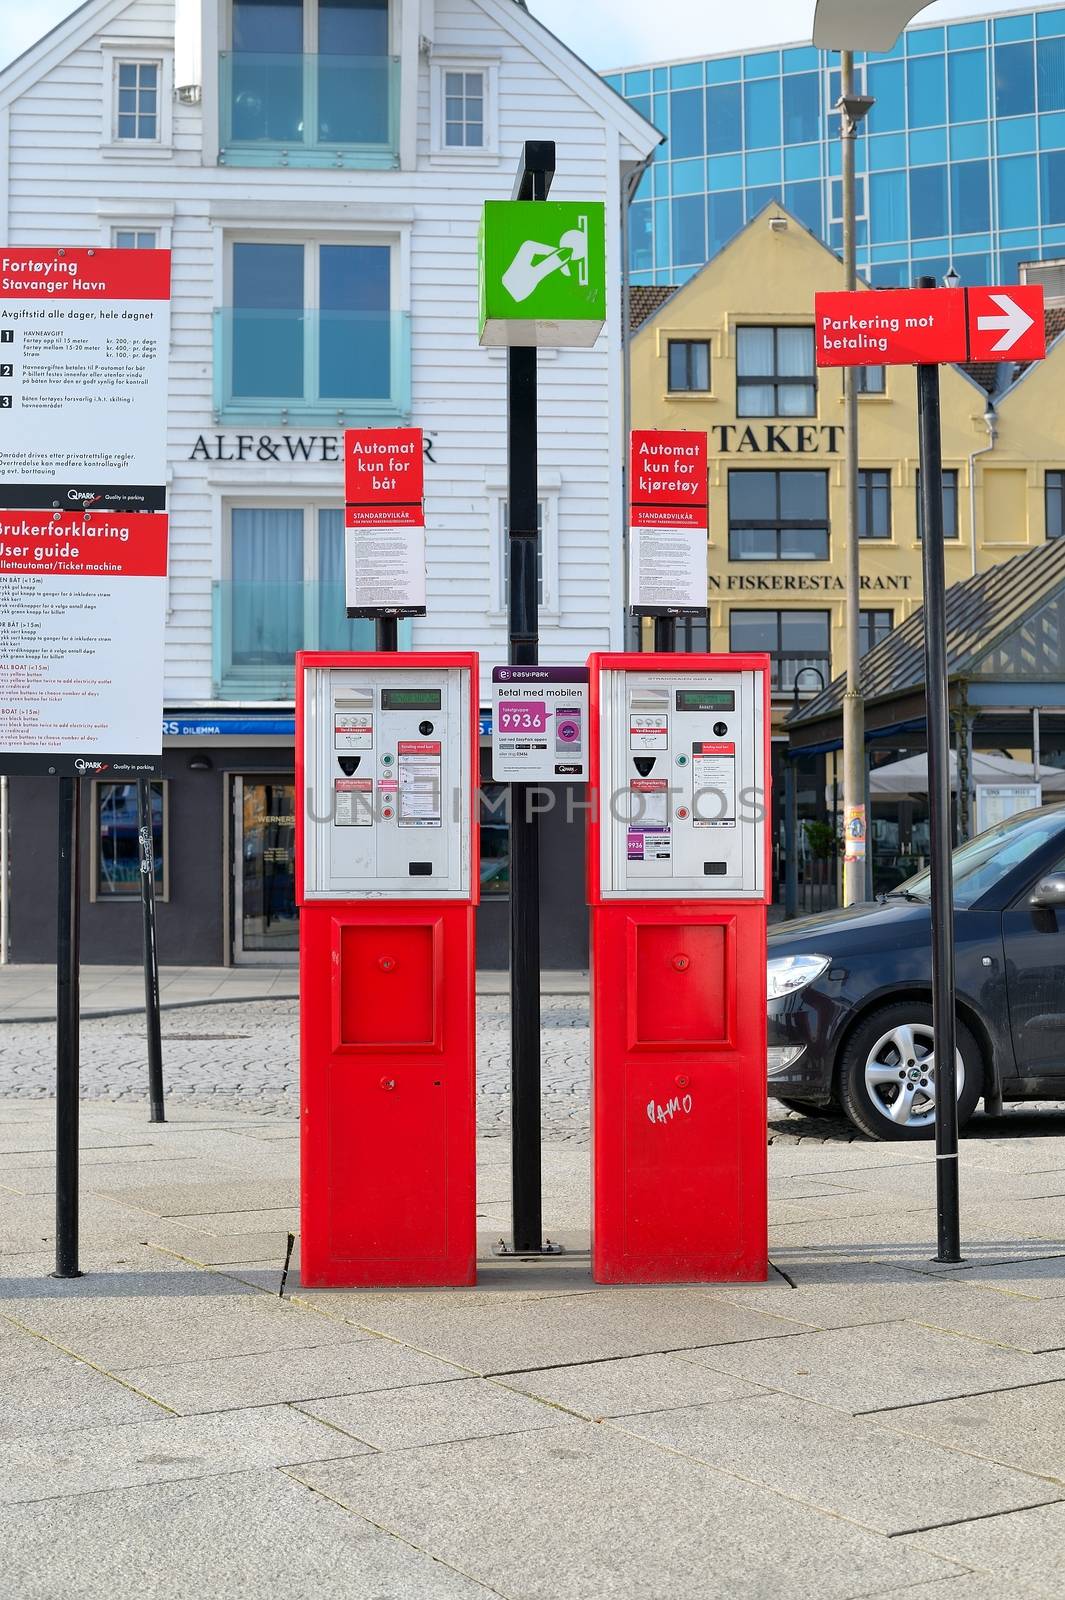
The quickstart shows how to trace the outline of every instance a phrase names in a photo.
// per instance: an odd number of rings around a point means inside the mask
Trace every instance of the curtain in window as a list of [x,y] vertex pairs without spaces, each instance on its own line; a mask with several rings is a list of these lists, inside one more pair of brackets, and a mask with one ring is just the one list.
[[362,650],[374,648],[374,623],[366,619],[353,620],[346,617],[346,597],[343,513],[339,508],[321,508],[318,513],[318,648],[329,650]]
[[811,375],[813,367],[813,329],[783,327],[777,330],[777,346],[780,377],[806,377]]
[[772,377],[774,370],[774,349],[773,328],[742,328],[738,330],[738,347],[739,373],[741,377]]
[[232,666],[289,665],[294,652],[303,646],[303,576],[304,570],[303,513],[301,509],[265,508],[233,508],[231,522],[231,570]]

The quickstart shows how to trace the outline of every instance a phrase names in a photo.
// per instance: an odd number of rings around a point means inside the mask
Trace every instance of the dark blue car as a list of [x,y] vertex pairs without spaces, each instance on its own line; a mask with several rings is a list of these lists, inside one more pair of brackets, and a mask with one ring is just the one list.
[[[768,1093],[787,1107],[814,1117],[843,1112],[860,1131],[876,1139],[914,1140],[933,1136],[936,1064],[932,1024],[929,877],[923,872],[873,903],[788,923],[770,930]],[[1065,803],[1015,816],[961,847],[954,854],[954,894],[957,959],[959,1116],[964,1123],[982,1098],[988,1111],[998,1112],[1004,1100],[1065,1098]]]

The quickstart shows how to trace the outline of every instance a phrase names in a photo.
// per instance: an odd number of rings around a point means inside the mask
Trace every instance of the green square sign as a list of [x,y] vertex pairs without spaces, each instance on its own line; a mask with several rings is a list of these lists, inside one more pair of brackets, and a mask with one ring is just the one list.
[[480,340],[481,346],[592,347],[606,321],[605,205],[601,202],[556,202],[486,201],[480,231]]

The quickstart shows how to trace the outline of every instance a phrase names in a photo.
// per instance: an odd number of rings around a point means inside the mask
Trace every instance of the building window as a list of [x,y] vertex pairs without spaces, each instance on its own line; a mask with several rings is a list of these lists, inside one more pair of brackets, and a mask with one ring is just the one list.
[[780,471],[732,470],[729,474],[729,560],[734,561],[827,561],[829,555],[828,474],[824,471],[784,470]]
[[373,624],[346,618],[343,515],[341,507],[237,504],[229,507],[226,576],[218,586],[215,638],[217,691],[223,695],[244,692],[266,698],[288,698],[292,693],[294,651],[301,649],[356,650],[371,647]]
[[771,685],[776,692],[794,692],[797,678],[800,693],[815,693],[830,681],[831,619],[829,611],[811,610],[733,610],[729,619],[731,651],[767,653],[771,656]]
[[409,413],[409,330],[407,318],[393,312],[393,250],[388,243],[256,242],[233,242],[229,258],[229,307],[222,312],[223,358],[215,370],[222,387],[217,409],[249,416],[299,408],[304,416],[316,407],[334,424],[347,412],[378,422]]
[[681,653],[706,653],[710,650],[709,633],[709,617],[705,615],[696,617],[680,617],[675,620],[675,630],[676,650]]
[[1065,534],[1065,471],[1047,471],[1045,486],[1046,510],[1046,530],[1047,538],[1057,538]]
[[710,347],[708,341],[683,341],[669,340],[668,345],[668,384],[670,393],[710,392]]
[[113,247],[120,249],[153,249],[158,247],[158,233],[155,229],[116,228],[113,232]]
[[857,389],[859,394],[872,395],[883,395],[886,391],[886,368],[882,366],[864,366],[856,369]]
[[737,330],[737,412],[741,417],[811,416],[816,413],[816,376],[813,329],[808,327],[742,327]]
[[864,610],[860,611],[860,646],[861,656],[865,655],[892,632],[895,614],[889,610]]
[[485,86],[484,75],[481,71],[447,70],[444,75],[444,143],[446,148],[468,148],[483,149],[485,142]]
[[[945,539],[959,539],[958,508],[958,470],[946,468],[943,472],[943,522]],[[923,522],[919,468],[916,475],[917,539],[923,538]]]
[[[840,225],[843,221],[842,178],[831,178],[830,183],[830,198],[831,212],[830,221]],[[856,198],[856,220],[863,221],[867,219],[868,213],[866,179],[865,175],[857,175],[855,184]]]
[[892,530],[891,517],[891,473],[887,470],[876,469],[859,471],[858,500],[858,530],[860,539],[890,539]]
[[483,898],[506,898],[509,894],[509,786],[491,780],[491,752],[483,749],[480,792],[480,873],[481,893]]
[[[95,781],[92,786],[92,824],[93,836],[92,899],[113,901],[140,898],[141,884],[137,782]],[[151,797],[155,889],[157,898],[164,900],[169,897],[167,786],[163,780],[152,780]]]
[[161,63],[157,61],[118,61],[116,65],[116,105],[115,136],[118,141],[160,142],[160,104],[159,100]]

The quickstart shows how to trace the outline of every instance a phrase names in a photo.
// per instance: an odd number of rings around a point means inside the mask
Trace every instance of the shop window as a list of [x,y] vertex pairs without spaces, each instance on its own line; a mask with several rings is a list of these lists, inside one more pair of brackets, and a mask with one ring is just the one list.
[[670,393],[710,392],[710,347],[708,341],[685,341],[669,340],[668,345],[668,385]]
[[1046,516],[1046,538],[1062,537],[1065,532],[1065,471],[1048,471],[1046,475],[1045,490]]
[[[945,539],[959,539],[958,506],[958,470],[946,468],[943,472],[943,522]],[[921,498],[920,469],[916,476],[917,532],[918,539],[923,538],[923,519]]]
[[859,394],[868,395],[883,395],[886,391],[886,368],[882,366],[864,366],[856,369],[857,383],[857,390]]
[[813,329],[809,327],[780,327],[748,326],[737,329],[737,414],[742,417],[811,416],[816,414],[817,395]]
[[[94,781],[92,785],[92,826],[93,848],[91,898],[96,901],[140,900],[141,882],[138,805],[138,786],[136,782]],[[167,786],[164,780],[153,780],[150,784],[156,897],[161,900],[169,899],[168,820]]]
[[733,609],[729,617],[730,649],[735,652],[765,652],[771,656],[771,684],[774,691],[792,693],[797,682],[801,694],[817,693],[830,680],[831,616],[827,610],[745,610]]
[[893,628],[894,618],[893,612],[889,610],[864,610],[860,611],[860,646],[861,656],[865,655],[890,634]]
[[828,474],[824,471],[784,470],[780,471],[732,470],[729,474],[729,559],[733,561],[823,561],[829,558]]
[[887,470],[860,470],[858,504],[859,513],[858,530],[860,539],[890,539],[892,530],[891,515],[891,473]]

